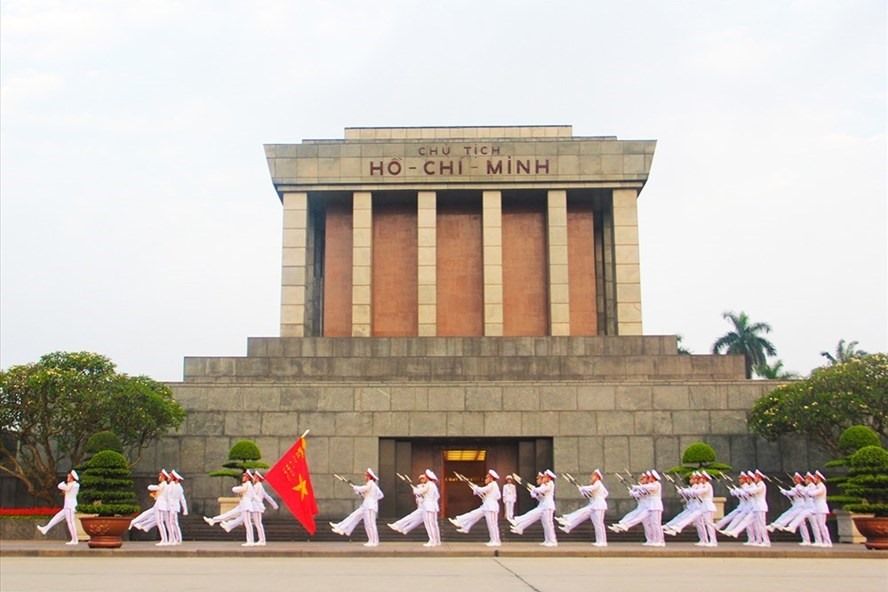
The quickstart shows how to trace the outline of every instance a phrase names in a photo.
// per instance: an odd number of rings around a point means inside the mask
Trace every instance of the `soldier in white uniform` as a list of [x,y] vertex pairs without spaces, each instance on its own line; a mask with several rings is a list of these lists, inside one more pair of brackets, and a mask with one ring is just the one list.
[[825,483],[825,478],[818,469],[813,475],[812,482],[806,485],[806,492],[813,502],[812,530],[819,533],[819,542],[816,536],[814,546],[832,547],[831,538],[826,523],[829,512],[827,501],[827,489]]
[[168,500],[169,509],[167,530],[170,545],[178,545],[182,543],[182,535],[179,523],[179,514],[188,515],[188,509],[183,487],[181,483],[184,478],[175,470],[170,471],[170,478]]
[[170,542],[168,529],[169,517],[169,481],[171,476],[165,469],[161,469],[161,471],[158,475],[158,483],[150,485],[147,488],[154,493],[155,499],[154,508],[154,518],[160,537],[160,541],[155,545],[160,546],[167,546]]
[[702,491],[700,485],[702,478],[701,474],[695,471],[689,477],[690,486],[676,489],[676,493],[681,497],[685,505],[685,509],[663,525],[664,533],[674,537],[690,524],[694,523],[697,527],[699,541],[697,545],[703,545],[708,542],[705,530],[701,527],[700,520],[703,514]]
[[237,516],[230,520],[224,520],[219,524],[227,533],[244,523],[245,518],[250,518],[252,525],[256,528],[255,546],[266,546],[266,537],[262,520],[265,509],[265,502],[268,502],[274,509],[278,509],[278,504],[267,492],[264,487],[263,483],[265,479],[258,470],[253,470],[251,480],[253,488],[252,510],[249,512],[239,512]]
[[[631,511],[624,516],[617,522],[608,526],[610,530],[617,533],[622,532],[626,532],[630,528],[640,523],[646,524],[647,515],[650,511],[650,505],[648,500],[649,492],[643,486],[647,484],[652,478],[647,472],[640,474],[639,483],[630,487],[627,485],[630,497],[636,500],[636,508]],[[646,526],[645,527],[646,539],[648,535]]]
[[481,505],[476,509],[448,520],[456,527],[459,533],[468,533],[474,524],[484,517],[488,528],[489,540],[486,546],[501,546],[498,523],[499,505],[501,494],[497,481],[500,477],[494,469],[490,469],[485,476],[485,485],[481,486],[470,484],[473,493],[482,499]]
[[589,485],[581,486],[577,483],[579,493],[590,501],[587,505],[571,513],[557,518],[560,524],[559,528],[567,534],[587,519],[591,519],[594,528],[595,536],[594,546],[602,547],[607,546],[606,531],[604,524],[604,517],[607,507],[606,499],[609,494],[602,480],[603,476],[598,468],[590,476]]
[[[796,472],[793,476],[793,486],[788,489],[780,489],[780,493],[790,500],[790,507],[767,527],[769,532],[774,532],[774,530],[783,530],[790,531],[790,525],[801,515],[805,513],[808,503],[808,498],[805,483],[805,479],[800,473]],[[800,545],[805,546],[811,545],[811,540],[804,518],[796,522],[801,539]]]
[[[240,496],[240,500],[237,506],[231,510],[211,518],[204,516],[204,521],[210,525],[231,521],[240,520],[239,524],[243,522],[246,532],[246,542],[241,546],[254,546],[255,542],[251,516],[250,514],[253,510],[254,497],[255,493],[252,484],[253,473],[247,469],[242,475],[242,479],[241,484],[232,488],[232,491]],[[230,532],[233,527],[225,529]]]
[[368,468],[365,473],[365,485],[352,485],[354,492],[363,499],[361,506],[348,517],[341,522],[336,524],[331,523],[334,532],[343,535],[350,535],[358,521],[363,521],[368,540],[364,545],[370,547],[378,546],[379,540],[376,519],[378,512],[378,502],[385,496],[377,485],[378,477],[372,469]]
[[506,481],[502,489],[502,500],[504,505],[505,517],[508,521],[514,518],[514,509],[517,498],[517,489],[514,483],[511,475],[507,475],[505,479]]
[[77,497],[80,487],[79,480],[79,476],[76,471],[72,469],[67,475],[65,481],[58,483],[57,488],[64,493],[64,499],[63,508],[57,513],[52,518],[45,526],[37,526],[37,529],[44,535],[54,526],[64,520],[69,530],[70,540],[65,544],[74,545],[78,544],[78,537],[75,517],[75,513],[77,505]]
[[767,499],[767,486],[764,481],[765,476],[761,471],[756,470],[753,475],[753,484],[751,488],[753,495],[753,504],[755,537],[757,542],[757,546],[770,547],[770,541],[767,526],[766,516],[768,508]]
[[665,546],[665,539],[662,526],[662,512],[663,512],[661,479],[659,474],[654,468],[647,472],[649,476],[648,482],[641,486],[647,493],[648,512],[643,522],[646,527],[647,542],[643,544],[650,546]]
[[437,475],[430,469],[426,469],[424,473],[419,476],[419,485],[414,487],[414,493],[420,495],[422,500],[420,505],[423,515],[423,520],[429,539],[424,545],[428,547],[437,546],[441,545],[440,533],[438,521],[439,509],[439,500],[440,496],[437,485]]
[[549,468],[538,475],[538,485],[530,490],[530,495],[539,501],[536,508],[520,516],[516,517],[511,521],[512,525],[511,532],[521,535],[531,525],[538,520],[542,523],[544,534],[544,540],[541,544],[542,546],[553,547],[557,546],[557,539],[554,525],[555,503],[555,487],[554,480],[556,476]]

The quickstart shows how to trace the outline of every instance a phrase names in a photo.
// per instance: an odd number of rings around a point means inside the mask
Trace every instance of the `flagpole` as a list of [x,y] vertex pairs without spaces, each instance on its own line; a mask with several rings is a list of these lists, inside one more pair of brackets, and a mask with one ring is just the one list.
[[305,430],[305,431],[300,438],[300,439],[304,439],[306,435],[310,432],[310,429]]

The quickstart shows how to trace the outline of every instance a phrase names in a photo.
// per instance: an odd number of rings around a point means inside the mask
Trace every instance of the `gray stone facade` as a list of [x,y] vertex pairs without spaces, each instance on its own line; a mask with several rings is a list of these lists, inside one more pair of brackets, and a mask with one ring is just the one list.
[[[700,439],[714,446],[720,460],[740,469],[756,467],[777,474],[817,464],[803,444],[771,445],[747,433],[746,415],[754,401],[775,386],[772,382],[744,380],[742,357],[677,355],[675,337],[450,338],[315,338],[251,339],[246,358],[188,358],[184,382],[170,385],[189,416],[180,432],[165,437],[141,467],[174,467],[188,476],[190,499],[197,512],[214,513],[216,496],[225,495],[232,482],[204,476],[222,464],[233,441],[244,438],[255,439],[268,463],[273,463],[305,429],[310,429],[307,454],[322,516],[339,516],[355,507],[353,493],[333,478],[334,473],[360,475],[366,467],[379,467],[380,439],[466,438],[552,438],[554,471],[585,475],[600,466],[611,493],[611,508],[619,512],[628,502],[623,488],[612,473],[627,470],[636,473],[654,467],[664,470],[679,463],[682,449]],[[581,503],[574,489],[563,482],[559,494],[559,510],[569,510]]]

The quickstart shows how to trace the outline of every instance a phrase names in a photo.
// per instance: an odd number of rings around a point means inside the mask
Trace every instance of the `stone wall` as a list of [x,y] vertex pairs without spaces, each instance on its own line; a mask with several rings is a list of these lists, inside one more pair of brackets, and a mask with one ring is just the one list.
[[[500,380],[370,380],[326,376],[324,380],[253,379],[252,371],[236,372],[251,362],[276,359],[260,354],[283,353],[296,343],[288,340],[251,340],[251,357],[238,359],[189,361],[185,382],[171,385],[177,399],[189,412],[183,430],[162,440],[153,459],[154,466],[174,467],[188,476],[191,499],[197,511],[213,512],[214,500],[232,484],[203,476],[221,465],[231,444],[242,437],[256,440],[267,462],[272,463],[308,428],[308,458],[322,516],[336,516],[352,510],[355,501],[351,491],[333,478],[333,473],[360,475],[367,466],[378,467],[378,438],[477,437],[553,437],[555,471],[584,475],[599,467],[608,474],[627,469],[635,473],[654,467],[663,470],[679,463],[682,449],[700,439],[714,446],[720,460],[740,469],[755,468],[776,474],[819,465],[821,458],[810,455],[804,441],[796,439],[774,445],[747,434],[746,415],[755,400],[774,387],[774,383],[741,379],[672,379]],[[393,347],[406,351],[417,344],[402,343],[388,347],[374,339],[377,356],[368,359],[385,364],[408,364],[409,355],[390,358]],[[613,474],[605,478],[611,493],[611,508],[622,508],[629,503],[624,489]],[[708,356],[682,356],[656,355],[669,363],[705,367]],[[279,357],[290,364],[313,359],[343,360],[350,356],[334,356],[337,340],[325,340],[331,356]],[[572,487],[561,484],[559,509],[567,510],[581,503]],[[371,341],[356,338],[356,348],[369,348]],[[317,345],[300,339],[303,350],[309,345],[317,355]],[[217,372],[206,381],[202,373],[212,367]],[[552,356],[527,356],[540,364]],[[432,359],[425,350],[415,361]],[[614,354],[614,364],[629,358]],[[499,362],[508,364],[508,355]]]

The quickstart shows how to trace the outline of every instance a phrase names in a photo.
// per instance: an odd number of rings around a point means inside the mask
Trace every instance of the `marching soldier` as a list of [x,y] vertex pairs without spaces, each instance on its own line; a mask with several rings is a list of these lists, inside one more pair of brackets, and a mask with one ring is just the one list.
[[607,546],[606,533],[604,522],[604,517],[607,507],[606,499],[609,494],[602,480],[603,476],[598,468],[590,476],[589,485],[583,486],[577,484],[579,493],[590,500],[587,505],[569,514],[556,518],[560,524],[559,528],[564,532],[568,533],[588,518],[592,521],[595,534],[595,541],[592,545],[602,547]]
[[174,545],[178,545],[182,543],[182,535],[179,523],[179,514],[188,515],[188,509],[183,487],[181,484],[183,477],[175,470],[171,470],[170,477],[168,503],[170,509],[168,516],[168,532],[169,544]]
[[806,493],[813,503],[813,518],[808,520],[812,523],[812,530],[819,533],[819,542],[815,536],[814,546],[832,547],[831,538],[826,523],[829,510],[827,503],[827,489],[825,483],[825,478],[818,469],[812,476],[812,482],[806,485]]
[[549,468],[538,474],[537,485],[530,490],[530,495],[539,501],[537,507],[522,515],[517,517],[510,521],[512,525],[511,532],[521,535],[531,525],[539,519],[543,527],[544,539],[541,546],[553,547],[557,546],[557,539],[554,526],[555,500],[555,485],[553,481],[557,476]]
[[76,471],[72,469],[67,475],[65,481],[58,483],[57,488],[64,493],[64,501],[63,508],[44,526],[37,525],[37,529],[44,535],[54,526],[64,520],[69,530],[70,540],[65,544],[70,545],[74,545],[78,544],[78,537],[75,518],[75,514],[77,503],[77,497],[80,487],[79,480],[79,476]]
[[439,526],[438,522],[439,506],[439,500],[440,496],[437,485],[437,475],[430,469],[426,469],[425,473],[419,476],[419,480],[420,484],[414,488],[414,492],[421,496],[421,506],[423,514],[423,522],[429,538],[428,542],[423,546],[439,546],[441,543]]
[[351,534],[358,522],[363,521],[368,540],[363,546],[374,547],[379,545],[379,540],[376,519],[378,512],[378,502],[385,496],[377,485],[378,477],[372,469],[368,468],[365,473],[365,485],[352,485],[354,492],[363,499],[361,506],[345,519],[339,523],[331,523],[331,527],[335,533],[346,536]]
[[[791,531],[791,525],[795,524],[799,531],[801,539],[800,546],[811,546],[810,535],[804,519],[808,504],[808,497],[804,477],[797,471],[793,476],[793,486],[788,489],[780,488],[780,493],[790,500],[790,507],[767,527],[768,531],[780,530]],[[799,516],[803,516],[801,520],[796,520]]]
[[473,493],[482,498],[482,504],[477,509],[448,520],[455,526],[460,533],[468,533],[474,524],[478,522],[482,516],[486,519],[489,535],[489,540],[486,546],[501,546],[498,523],[500,491],[497,481],[500,477],[494,469],[490,469],[485,476],[485,486],[479,486],[470,483]]
[[156,543],[156,546],[165,546],[170,544],[168,528],[169,520],[169,481],[171,476],[165,469],[161,469],[161,471],[158,475],[158,484],[148,485],[148,489],[153,492],[155,497],[154,510],[154,518],[160,537],[160,542]]

